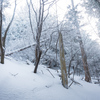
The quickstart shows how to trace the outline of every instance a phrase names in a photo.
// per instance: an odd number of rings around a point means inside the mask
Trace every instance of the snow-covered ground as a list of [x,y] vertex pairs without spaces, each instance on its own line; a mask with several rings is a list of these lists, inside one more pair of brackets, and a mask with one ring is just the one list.
[[[10,60],[6,59],[5,62],[5,64],[3,65],[0,64],[0,100],[100,100],[100,86],[92,83],[88,83],[82,80],[81,81],[81,77],[75,76],[75,80],[81,84],[81,85],[76,84],[72,84],[72,85],[69,89],[65,89],[61,84],[61,81],[59,76],[57,75],[59,74],[58,71],[50,69],[49,70],[46,66],[40,65],[39,64],[38,73],[36,74],[33,73],[34,67],[34,65],[32,64],[28,65],[24,63],[20,62],[17,62],[13,60]],[[52,72],[53,76],[51,74]]]

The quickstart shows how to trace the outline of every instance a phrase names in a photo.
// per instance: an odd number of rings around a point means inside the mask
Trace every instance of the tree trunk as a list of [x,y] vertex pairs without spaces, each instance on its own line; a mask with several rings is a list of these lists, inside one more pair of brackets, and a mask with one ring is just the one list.
[[70,79],[70,72],[71,64],[72,60],[71,59],[68,67],[68,76]]
[[3,48],[1,48],[1,64],[4,64],[4,60],[5,52]]
[[85,54],[83,43],[81,39],[80,41],[80,45],[82,57],[83,65],[85,73],[85,81],[90,82],[91,82],[90,72],[89,71],[87,62],[87,58],[86,53]]
[[75,56],[75,53],[74,56],[73,54],[69,63],[68,70],[68,76],[70,79],[70,70],[72,62]]
[[5,45],[7,33],[11,25],[14,18],[16,7],[16,0],[15,1],[15,6],[12,18],[5,31],[4,36],[3,38],[2,35],[2,22],[3,18],[1,17],[3,17],[2,10],[3,12],[2,8],[3,4],[3,0],[0,0],[0,42],[1,56],[1,63],[4,64],[4,60],[5,52]]
[[61,32],[59,34],[59,41],[60,55],[60,60],[61,66],[61,70],[62,84],[63,86],[68,89],[68,80],[67,73],[65,60],[64,51],[63,40]]
[[2,5],[3,1],[1,0],[0,3],[0,47],[1,57],[1,61],[2,65],[4,63],[3,54],[4,56],[3,52],[2,39]]
[[39,62],[41,57],[42,51],[41,51],[39,46],[37,44],[35,52],[35,66],[34,73],[37,73],[37,70]]
[[73,11],[74,11],[75,23],[77,30],[78,38],[80,46],[82,58],[84,70],[85,72],[85,81],[90,82],[91,82],[91,79],[89,71],[87,62],[87,58],[84,48],[82,40],[81,35],[79,28],[79,25],[76,14],[73,0],[71,0]]
[[35,56],[35,66],[34,73],[37,73],[37,70],[40,59],[42,52],[40,48],[40,38],[41,32],[39,30],[41,29],[39,28],[37,32],[36,41]]

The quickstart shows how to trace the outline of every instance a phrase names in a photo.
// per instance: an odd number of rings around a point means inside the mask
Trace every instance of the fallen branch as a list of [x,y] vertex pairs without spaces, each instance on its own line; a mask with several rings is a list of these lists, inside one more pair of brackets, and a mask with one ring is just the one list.
[[[23,51],[24,50],[33,46],[35,46],[35,44],[31,44],[33,45],[29,45],[25,47],[12,51],[5,54],[5,56],[9,56],[17,52]],[[40,41],[43,42],[45,41]],[[0,55],[1,57],[1,53]]]
[[28,46],[27,46],[16,50],[9,53],[5,54],[7,56],[12,55],[14,53],[19,52],[31,47],[31,46],[35,46],[35,44],[33,44]]
[[55,78],[53,74],[51,73],[49,69],[47,69],[49,72],[53,77],[54,78]]
[[98,79],[94,79],[97,81],[93,83],[96,84],[100,84],[100,78],[96,78]]
[[81,84],[73,79],[71,79],[72,82],[76,84],[78,84],[82,86]]
[[11,75],[15,77],[16,75],[17,77],[18,73],[14,74],[10,73]]
[[73,84],[73,80],[72,83],[67,87],[69,87]]
[[100,82],[94,82],[94,84],[100,84]]
[[82,86],[79,82],[77,82],[73,79],[70,80],[72,81],[71,84],[67,87],[71,87],[71,86],[73,83],[78,84]]
[[27,58],[26,63],[27,65],[31,65],[32,64],[31,61],[30,62]]

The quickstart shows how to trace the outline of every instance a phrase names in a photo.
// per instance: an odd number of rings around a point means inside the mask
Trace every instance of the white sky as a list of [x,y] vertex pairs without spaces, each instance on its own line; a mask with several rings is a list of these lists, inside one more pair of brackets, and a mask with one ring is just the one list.
[[[64,16],[67,11],[67,5],[71,4],[71,0],[58,0],[57,7],[57,12],[59,16],[59,19],[62,20]],[[24,6],[26,2],[26,0],[17,0],[17,11],[20,10],[22,10],[20,8]],[[8,10],[9,13],[13,12],[14,2],[16,0],[10,0],[12,5],[12,9]],[[52,13],[54,12],[55,14],[56,10],[56,5],[54,5],[51,10],[51,14]],[[75,1],[75,5],[81,0],[73,0]],[[12,11],[11,12],[11,10],[12,10]],[[18,9],[18,8],[19,8],[19,9]]]
[[[71,5],[71,0],[59,0],[57,3],[57,13],[59,18],[57,19],[62,20],[63,19],[65,14],[67,11],[67,6],[70,5]],[[50,11],[55,13],[56,11],[56,5],[54,5],[51,10],[53,11]],[[80,0],[72,0],[76,2],[74,4],[76,5]]]
[[[59,0],[57,4],[57,9],[58,19],[61,20],[63,19],[65,14],[67,11],[67,6],[70,5],[71,5],[71,0]],[[97,37],[97,31],[95,23],[95,20],[94,22],[95,19],[90,19],[91,21],[89,24],[91,25],[86,26],[86,28],[88,31],[92,36],[91,35],[92,39],[96,39]],[[26,4],[26,0],[17,0],[17,3],[19,7],[17,7],[17,11],[20,11],[21,9],[22,6],[23,8],[24,4],[25,2]],[[55,5],[51,8],[50,13],[51,13],[54,14],[52,13],[56,14],[56,5]],[[80,2],[82,1],[80,0],[72,0],[74,1],[74,5],[75,5]],[[88,22],[90,21],[86,19],[88,19],[88,16],[85,16],[85,20],[84,21]],[[10,10],[9,10],[6,12],[13,14],[10,12],[14,12],[13,11],[13,8],[12,11]],[[12,6],[14,6],[14,0],[11,1]],[[93,34],[91,34],[92,31]]]

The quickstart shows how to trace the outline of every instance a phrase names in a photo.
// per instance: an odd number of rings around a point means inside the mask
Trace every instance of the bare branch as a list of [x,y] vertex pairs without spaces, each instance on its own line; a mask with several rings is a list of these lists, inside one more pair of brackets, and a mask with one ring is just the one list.
[[47,69],[50,74],[51,74],[53,78],[55,78],[53,74],[51,73],[49,69]]
[[42,59],[46,54],[47,52],[50,48],[50,47],[52,40],[52,35],[56,32],[58,31],[53,31],[50,36],[50,38],[49,47],[45,49],[47,50],[45,51],[43,57],[42,55]]
[[35,14],[36,20],[37,23],[37,14],[33,5],[32,0],[30,0],[31,6]]
[[9,24],[8,25],[8,26],[5,32],[3,41],[3,45],[5,48],[5,42],[7,34],[8,31],[13,21],[15,15],[16,5],[16,1],[18,0],[15,0],[15,5],[12,18]]
[[55,2],[56,3],[60,0],[53,0],[49,2],[46,2],[49,0],[45,1],[45,3],[43,4],[47,5]]
[[[30,3],[29,5],[27,0],[26,0],[29,11],[29,17],[31,29],[33,35],[34,41],[35,39],[36,41],[35,36],[33,29],[31,18],[30,5]],[[30,1],[31,3],[31,0]]]
[[0,5],[0,49],[2,49],[2,5],[3,1],[1,0]]
[[52,2],[47,2],[48,0],[46,2],[48,3],[44,3],[44,5],[48,5],[49,3],[49,6],[44,12],[48,11],[46,15],[43,20],[44,21],[45,21],[49,14],[49,10],[53,5],[59,1],[60,0],[56,0],[50,1]]
[[43,23],[45,21],[49,14],[49,9],[48,12],[44,19],[43,18]]

